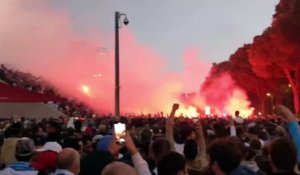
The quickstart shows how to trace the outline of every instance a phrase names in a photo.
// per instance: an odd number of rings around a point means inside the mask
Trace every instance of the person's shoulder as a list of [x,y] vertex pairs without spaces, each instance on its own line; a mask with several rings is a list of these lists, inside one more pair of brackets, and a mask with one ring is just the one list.
[[12,169],[12,168],[7,167],[2,170],[0,170],[0,174],[3,175],[18,175],[17,172]]

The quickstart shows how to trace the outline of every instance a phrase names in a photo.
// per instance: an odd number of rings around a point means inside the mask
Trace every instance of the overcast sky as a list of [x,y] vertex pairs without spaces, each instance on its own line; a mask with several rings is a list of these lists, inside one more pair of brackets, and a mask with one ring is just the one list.
[[[185,48],[196,47],[200,49],[203,59],[209,62],[219,62],[226,59],[239,47],[244,43],[250,43],[253,37],[261,33],[266,27],[270,25],[275,6],[279,0],[88,0],[49,0],[49,2],[54,8],[61,9],[69,14],[73,20],[73,24],[76,31],[81,32],[87,30],[98,30],[109,35],[114,31],[114,13],[116,10],[126,13],[130,21],[130,29],[134,34],[137,40],[142,43],[150,46],[157,52],[166,58],[171,68],[176,70],[181,68],[181,61],[180,59]],[[106,48],[112,51],[113,45],[107,44]]]

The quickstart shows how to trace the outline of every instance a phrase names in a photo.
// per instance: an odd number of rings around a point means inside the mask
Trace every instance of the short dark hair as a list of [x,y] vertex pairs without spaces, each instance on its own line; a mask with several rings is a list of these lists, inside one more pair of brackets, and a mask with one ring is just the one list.
[[197,157],[198,151],[198,147],[196,141],[192,140],[187,140],[185,143],[183,152],[186,159],[189,160],[193,160]]
[[255,150],[261,150],[262,146],[262,142],[261,144],[260,140],[256,139],[252,139],[254,140],[250,141],[250,147],[254,149]]
[[158,175],[177,175],[177,173],[183,170],[185,170],[185,161],[184,157],[180,154],[176,152],[171,151],[162,158],[159,162],[157,166],[157,169]]
[[154,141],[151,145],[151,150],[153,155],[156,160],[154,161],[159,161],[163,156],[171,151],[171,145],[169,141],[164,138],[159,138],[155,140]]
[[242,144],[239,140],[234,138],[228,137],[229,138],[224,138],[218,139],[212,142],[208,149],[208,153],[210,157],[210,165],[212,165],[216,161],[222,171],[228,174],[229,173],[238,167],[241,161],[243,155],[242,152],[243,145]]
[[295,146],[293,142],[286,138],[278,138],[271,142],[270,149],[269,151],[271,159],[274,165],[274,166],[280,170],[289,171],[293,171],[295,166],[297,162],[297,151]]

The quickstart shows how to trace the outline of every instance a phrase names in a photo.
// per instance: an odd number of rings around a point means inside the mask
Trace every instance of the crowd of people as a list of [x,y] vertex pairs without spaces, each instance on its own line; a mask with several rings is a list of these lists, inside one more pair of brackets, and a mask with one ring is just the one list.
[[[22,174],[91,175],[119,175],[123,174],[134,175],[195,175],[199,174],[214,175],[221,175],[225,174],[236,175],[275,174],[289,175],[298,173],[298,164],[300,160],[300,134],[297,118],[290,110],[283,106],[278,106],[278,115],[264,118],[237,120],[233,117],[221,118],[196,118],[192,119],[174,116],[180,105],[174,104],[170,115],[166,118],[149,118],[141,117],[129,118],[123,117],[119,118],[109,117],[96,118],[88,117],[83,120],[77,120],[73,118],[65,119],[61,118],[37,121],[32,119],[9,120],[2,128],[2,132],[0,159],[1,167],[0,175]],[[118,142],[113,128],[116,122],[126,123],[125,143]]]
[[[107,116],[97,117],[84,106],[76,101],[64,98],[65,100],[56,104],[59,110],[63,112],[67,117],[36,119],[30,119],[23,117],[0,121],[0,175],[86,175],[201,175],[267,175],[271,174],[286,175],[299,174],[298,167],[300,160],[300,132],[297,118],[290,110],[283,106],[278,106],[277,115],[261,116],[257,118],[240,119],[238,111],[235,117],[211,117],[195,118],[175,117],[179,104],[174,104],[171,113],[167,117],[162,114],[151,116],[119,117]],[[13,86],[48,95],[61,95],[42,80],[28,74],[13,70],[1,64],[0,71],[0,79]],[[126,124],[126,133],[123,138],[125,142],[119,142],[114,131],[114,125],[117,121]]]
[[89,115],[93,115],[93,112],[85,105],[76,99],[69,97],[67,97],[60,93],[61,92],[51,85],[51,84],[43,79],[44,78],[33,76],[32,74],[23,72],[3,64],[1,64],[0,67],[0,83],[6,83],[12,86],[34,92],[51,96],[55,96],[60,98],[61,100],[57,102],[51,102],[51,107],[55,108],[64,114],[68,116],[74,115],[81,116]]

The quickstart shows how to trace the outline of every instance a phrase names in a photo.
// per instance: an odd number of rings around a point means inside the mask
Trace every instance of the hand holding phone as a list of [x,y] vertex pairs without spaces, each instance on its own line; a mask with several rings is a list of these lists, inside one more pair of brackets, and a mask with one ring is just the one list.
[[127,135],[126,133],[125,140],[125,145],[127,149],[130,153],[132,155],[136,154],[138,152],[136,147],[129,133]]
[[122,144],[124,144],[125,140],[126,132],[126,127],[124,123],[119,123],[121,122],[114,124],[114,130],[116,138],[117,143]]

